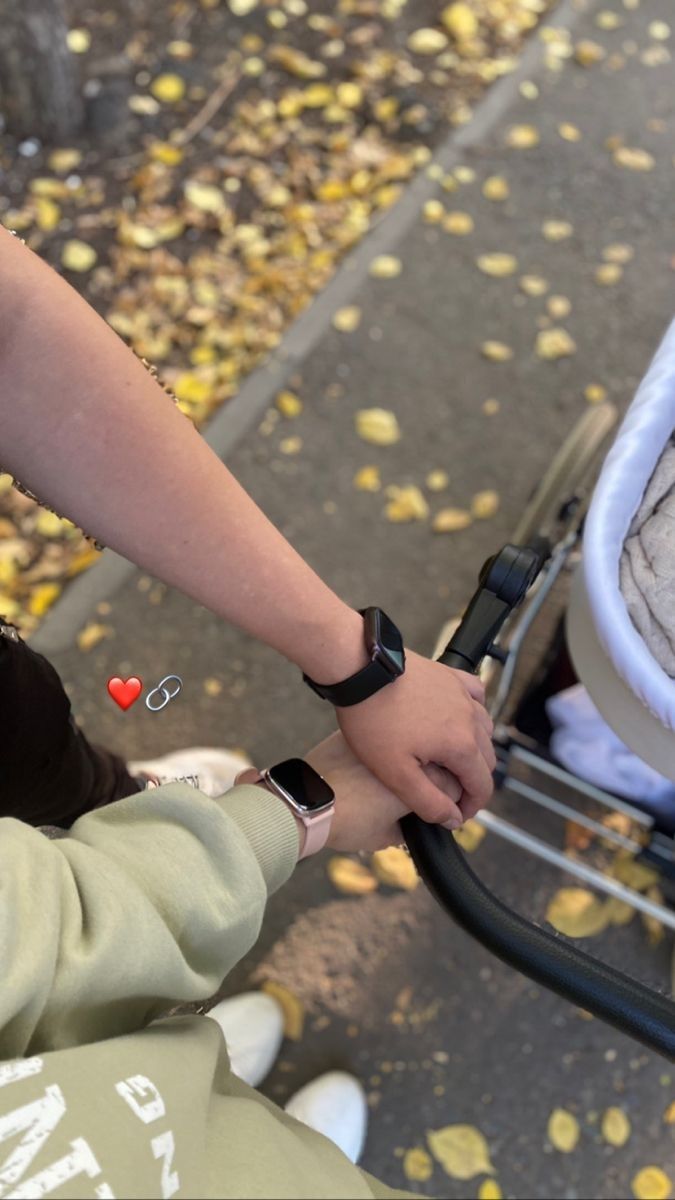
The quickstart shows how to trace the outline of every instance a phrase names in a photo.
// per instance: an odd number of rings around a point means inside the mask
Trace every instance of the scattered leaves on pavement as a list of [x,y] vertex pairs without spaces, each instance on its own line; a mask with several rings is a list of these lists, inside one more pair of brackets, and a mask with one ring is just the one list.
[[380,882],[388,886],[409,891],[414,890],[418,885],[420,881],[412,859],[403,847],[392,846],[385,849],[374,852],[371,858],[371,866],[375,875]]
[[453,831],[454,838],[465,852],[470,853],[474,852],[482,842],[486,835],[486,828],[475,819],[469,819],[462,824],[459,828]]
[[386,493],[389,498],[385,508],[385,514],[388,520],[395,523],[399,523],[417,520],[426,520],[429,514],[429,506],[421,490],[415,485],[401,486],[391,485],[386,488]]
[[579,938],[595,936],[606,928],[609,920],[605,904],[601,901],[589,890],[577,887],[565,887],[558,890],[549,903],[544,917],[557,931],[573,938]]
[[464,1181],[469,1180],[480,1174],[494,1174],[494,1169],[490,1161],[488,1144],[483,1134],[474,1126],[466,1124],[447,1125],[439,1130],[427,1132],[427,1141],[432,1154],[451,1178]]
[[631,1124],[625,1112],[620,1107],[610,1107],[604,1112],[601,1122],[601,1130],[603,1138],[612,1146],[621,1147],[627,1142],[631,1132]]
[[329,859],[327,866],[327,871],[329,878],[338,891],[346,894],[357,895],[364,895],[377,890],[378,880],[366,866],[357,860],[343,856],[335,856]]
[[402,1163],[403,1171],[407,1179],[412,1182],[425,1182],[431,1178],[434,1169],[433,1162],[428,1152],[419,1146],[406,1151]]
[[562,1153],[571,1153],[576,1148],[580,1135],[579,1123],[573,1114],[562,1108],[557,1108],[550,1114],[547,1130],[549,1139],[554,1147]]
[[434,517],[432,523],[432,528],[435,533],[450,533],[459,531],[465,529],[472,524],[472,517],[470,512],[458,508],[448,507],[439,511]]
[[392,412],[379,408],[374,408],[357,411],[355,419],[357,434],[365,441],[377,445],[384,446],[394,444],[400,440],[401,433],[397,418]]
[[671,1179],[661,1167],[649,1165],[643,1168],[636,1173],[631,1182],[631,1189],[636,1200],[669,1200],[673,1184]]
[[303,1004],[293,992],[282,984],[272,980],[267,980],[263,982],[261,990],[278,1001],[283,1012],[284,1020],[284,1035],[294,1041],[300,1041],[303,1033],[305,1017],[305,1012]]

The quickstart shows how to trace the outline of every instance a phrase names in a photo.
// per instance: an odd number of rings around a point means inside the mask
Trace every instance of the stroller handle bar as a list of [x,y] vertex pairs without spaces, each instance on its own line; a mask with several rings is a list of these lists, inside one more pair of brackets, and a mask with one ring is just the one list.
[[[436,900],[467,932],[508,965],[671,1060],[675,1060],[675,1002],[546,931],[508,908],[480,882],[450,832],[409,813],[400,824],[418,873]],[[504,620],[522,599],[548,556],[547,544],[540,539],[528,547],[507,546],[484,565],[477,591],[440,661],[444,665],[475,673]]]

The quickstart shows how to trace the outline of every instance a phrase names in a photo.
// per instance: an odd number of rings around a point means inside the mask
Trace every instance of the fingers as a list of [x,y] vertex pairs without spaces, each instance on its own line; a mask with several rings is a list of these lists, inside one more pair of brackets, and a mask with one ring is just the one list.
[[[454,821],[453,829],[459,827],[463,821],[463,816],[457,803],[429,778],[427,772],[434,770],[435,764],[423,767],[416,761],[414,767],[403,784],[407,804],[425,821],[436,824],[446,824]],[[399,789],[399,794],[403,794]]]
[[472,698],[484,705],[485,699],[485,688],[479,677],[470,673],[453,669],[454,673]]

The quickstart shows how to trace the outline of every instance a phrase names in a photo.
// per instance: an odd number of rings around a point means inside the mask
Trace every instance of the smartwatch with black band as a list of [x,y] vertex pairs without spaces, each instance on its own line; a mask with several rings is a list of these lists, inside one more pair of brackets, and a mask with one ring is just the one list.
[[336,707],[346,707],[354,705],[370,697],[383,687],[399,678],[405,672],[405,654],[402,636],[393,621],[379,608],[370,607],[359,610],[364,619],[364,631],[366,647],[370,660],[366,666],[344,681],[333,684],[318,684],[303,673],[303,680],[321,697],[328,700]]

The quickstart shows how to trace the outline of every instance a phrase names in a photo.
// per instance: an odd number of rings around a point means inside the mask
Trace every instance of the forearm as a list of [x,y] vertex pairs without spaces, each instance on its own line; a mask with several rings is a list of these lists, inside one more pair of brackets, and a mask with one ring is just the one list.
[[313,677],[326,682],[349,675],[365,663],[361,619],[331,591],[271,523],[130,350],[73,289],[7,232],[0,228],[0,462],[41,499],[128,558],[283,654]]

